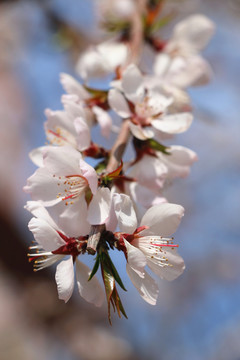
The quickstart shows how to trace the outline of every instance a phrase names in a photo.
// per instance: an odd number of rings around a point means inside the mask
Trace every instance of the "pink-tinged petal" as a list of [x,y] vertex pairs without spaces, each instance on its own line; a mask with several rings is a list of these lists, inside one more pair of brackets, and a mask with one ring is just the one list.
[[44,166],[53,174],[57,176],[74,175],[81,174],[79,166],[79,161],[82,157],[80,153],[75,149],[69,146],[62,146],[60,147],[52,147],[47,150],[44,155]]
[[124,118],[128,118],[132,116],[132,114],[130,110],[126,100],[121,92],[115,89],[111,89],[108,94],[108,101],[110,106],[120,117]]
[[58,229],[58,227],[57,225],[50,215],[46,208],[38,201],[28,201],[24,208],[30,212],[31,212],[31,214],[37,218],[39,218],[46,221],[53,229]]
[[140,226],[148,226],[149,228],[144,230],[141,234],[143,236],[152,235],[156,235],[166,237],[171,236],[177,229],[179,225],[184,214],[184,209],[182,206],[175,204],[165,203],[163,204],[156,205],[147,210],[147,211],[143,217]]
[[152,132],[151,128],[144,128],[139,125],[136,125],[130,122],[129,125],[131,131],[134,136],[140,140],[146,140],[153,137],[154,135],[153,130]]
[[100,77],[105,75],[109,72],[111,71],[105,57],[98,51],[97,47],[91,47],[86,50],[79,58],[76,65],[76,70],[79,74],[84,80],[87,80],[92,77]]
[[155,157],[147,155],[144,155],[143,158],[130,168],[129,175],[137,180],[139,184],[145,186],[154,191],[159,191],[163,187],[165,179],[167,175],[167,168],[165,164],[159,159]]
[[112,120],[108,113],[104,110],[97,106],[93,106],[95,107],[92,107],[92,111],[93,111],[96,117],[101,129],[101,133],[104,137],[109,138],[111,132],[112,126]]
[[47,120],[44,125],[47,137],[51,135],[51,131],[57,135],[54,136],[58,136],[60,138],[62,134],[61,135],[62,129],[64,129],[66,134],[67,133],[74,135],[75,134],[75,130],[72,121],[71,117],[67,112],[63,111],[53,111],[49,109],[45,109],[45,114],[47,118]]
[[129,233],[129,234],[133,233],[136,229],[137,225],[137,220],[136,216],[130,197],[124,194],[119,194],[115,193],[112,197],[112,202],[114,211],[116,215],[118,225],[121,232]]
[[139,276],[143,278],[145,273],[144,268],[147,264],[147,261],[145,256],[142,251],[141,251],[137,248],[133,246],[127,241],[124,238],[124,243],[126,247],[127,253],[127,261],[129,265]]
[[164,116],[161,120],[153,120],[152,122],[152,126],[156,128],[158,130],[167,133],[172,134],[176,134],[184,132],[189,128],[191,124],[193,119],[193,115],[190,113],[181,113],[177,114]]
[[79,117],[74,120],[74,124],[77,134],[77,146],[80,151],[82,151],[86,149],[90,146],[91,142],[91,136],[89,127],[84,119]]
[[123,91],[128,99],[135,104],[142,101],[144,95],[143,78],[141,73],[137,66],[134,64],[130,64],[123,73],[122,80],[122,87]]
[[39,167],[43,167],[43,154],[45,150],[46,152],[46,146],[42,146],[32,150],[29,154],[29,157],[34,164]]
[[161,77],[165,75],[165,73],[167,73],[170,63],[171,59],[169,55],[164,53],[159,53],[155,58],[154,67],[153,65],[154,72],[157,76],[161,76]]
[[57,197],[58,192],[64,193],[64,187],[61,183],[58,187],[59,181],[58,176],[53,176],[47,169],[43,168],[38,168],[32,176],[27,179],[27,185],[23,188],[25,192],[30,193],[33,200],[41,200],[45,206],[51,206],[56,204],[60,202],[62,199]]
[[62,102],[67,115],[68,115],[69,119],[73,120],[78,117],[85,117],[85,110],[82,102],[79,103],[79,97],[76,95],[63,95],[61,99]]
[[166,165],[168,169],[168,172],[167,177],[169,178],[180,177],[187,177],[190,171],[190,167],[198,158],[197,159],[197,154],[193,151],[185,147],[181,146],[172,146],[168,149],[171,155],[166,155],[158,153],[158,155]]
[[69,236],[71,237],[84,236],[88,234],[90,230],[90,225],[86,219],[87,209],[87,205],[84,194],[73,201],[68,202],[67,207],[64,202],[58,205],[54,210],[58,220],[57,222],[59,227]]
[[185,268],[184,260],[182,258],[178,253],[170,250],[166,250],[168,251],[165,251],[165,257],[168,261],[166,266],[159,266],[159,260],[155,258],[156,259],[148,259],[147,263],[149,267],[155,274],[161,278],[169,281],[173,281],[174,280],[182,274]]
[[189,44],[194,50],[199,51],[203,49],[206,46],[213,35],[215,30],[215,25],[210,19],[205,16],[200,14],[196,14],[188,17],[177,24],[174,29],[173,36],[174,40],[185,42]]
[[129,190],[131,198],[136,205],[135,204],[135,209],[138,221],[139,220],[140,221],[148,208],[152,206],[167,202],[166,198],[163,197],[157,193],[151,190],[144,186],[143,186],[136,182],[131,182],[129,185]]
[[158,287],[156,283],[152,277],[146,272],[144,278],[140,277],[127,263],[126,267],[127,273],[136,289],[137,289],[142,298],[148,303],[152,305],[156,305],[157,300],[159,291]]
[[65,245],[65,244],[64,240],[60,237],[56,230],[52,228],[52,227],[49,223],[42,219],[38,218],[32,218],[29,223],[28,226],[30,231],[32,232],[37,243],[41,245],[44,250],[48,251],[52,251],[57,249],[63,245]]
[[89,281],[88,282],[89,275],[90,277],[91,272],[90,268],[78,260],[76,260],[76,272],[77,284],[80,295],[87,301],[94,304],[95,306],[99,307],[102,305],[104,298],[104,293],[100,284],[96,276],[96,275]]
[[87,219],[90,224],[95,225],[101,224],[105,223],[105,222],[109,216],[111,201],[111,197],[110,190],[107,188],[98,188],[97,192],[96,193],[93,197],[89,205]]
[[212,71],[207,61],[200,56],[196,55],[192,55],[185,57],[181,57],[179,56],[174,58],[169,69],[167,76],[167,80],[171,83],[175,85],[176,87],[185,88],[192,86],[204,85],[209,82],[209,81],[212,76]]
[[128,54],[128,48],[125,43],[120,42],[116,42],[111,40],[102,43],[97,46],[97,50],[102,56],[104,61],[107,65],[109,69],[109,71],[114,71],[119,65],[123,65],[125,62],[127,58]]
[[56,280],[59,299],[65,301],[65,303],[69,300],[72,295],[74,287],[74,274],[73,261],[71,256],[69,257],[64,259],[57,265],[56,269],[55,280]]
[[87,180],[90,188],[93,194],[95,195],[97,191],[98,183],[98,177],[96,172],[94,168],[82,159],[80,159],[79,164],[81,170],[82,176],[84,176]]
[[81,99],[87,99],[89,98],[89,94],[88,93],[80,83],[71,76],[67,74],[63,73],[61,73],[60,76],[60,81],[65,91],[69,94],[75,94]]
[[149,117],[156,116],[166,111],[166,108],[170,106],[173,102],[173,98],[171,97],[167,97],[161,94],[156,91],[149,91],[148,97],[149,95],[148,104],[148,115]]

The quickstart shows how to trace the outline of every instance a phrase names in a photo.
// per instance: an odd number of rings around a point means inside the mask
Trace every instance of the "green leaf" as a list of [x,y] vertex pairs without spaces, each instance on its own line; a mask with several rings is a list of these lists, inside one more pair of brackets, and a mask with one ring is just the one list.
[[113,291],[115,287],[115,281],[112,275],[107,267],[102,263],[101,262],[102,275],[105,288],[106,295],[107,299],[108,307],[108,319],[110,324],[112,325],[111,319],[110,306],[111,302],[113,301],[112,296]]
[[96,258],[94,266],[90,275],[88,279],[89,282],[96,273],[99,267],[100,262],[100,258],[99,253]]
[[114,265],[108,253],[102,253],[103,258],[104,260],[104,264],[107,266],[109,270],[112,274],[114,278],[120,286],[124,291],[127,291],[123,284],[123,283],[117,271],[117,270]]
[[148,142],[150,147],[155,150],[159,151],[165,154],[166,155],[171,155],[171,153],[167,150],[170,148],[161,144],[155,140],[153,139],[149,139]]
[[123,306],[117,291],[115,286],[113,291],[112,298],[116,306],[116,307],[118,314],[118,315],[121,319],[121,313],[123,314],[126,319],[128,319],[128,318],[126,314],[125,310]]
[[96,172],[99,174],[101,174],[105,169],[107,165],[106,160],[102,160],[104,161],[99,162],[95,167]]
[[104,90],[92,88],[85,85],[82,86],[92,95],[97,98],[102,97],[106,97],[107,99],[108,91],[106,90]]
[[165,16],[158,20],[153,24],[152,25],[150,28],[149,32],[152,33],[156,32],[157,31],[168,24],[173,18],[173,14],[169,14]]

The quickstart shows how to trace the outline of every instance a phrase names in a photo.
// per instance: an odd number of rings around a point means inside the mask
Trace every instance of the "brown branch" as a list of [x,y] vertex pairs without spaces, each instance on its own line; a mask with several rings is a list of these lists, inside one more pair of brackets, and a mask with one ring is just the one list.
[[[130,135],[129,124],[129,120],[124,120],[120,131],[111,151],[109,161],[106,169],[106,173],[109,173],[113,171],[118,167],[120,162],[122,159],[125,150],[128,143],[128,140]],[[105,227],[104,223],[103,225],[92,225],[88,240],[87,246],[87,250],[89,254],[94,255],[96,252],[97,248],[101,235],[105,228]]]
[[127,145],[128,143],[129,138],[130,134],[129,125],[129,120],[123,120],[121,128],[117,138],[112,148],[110,153],[110,157],[106,169],[106,173],[109,173],[115,170],[119,165],[120,161],[121,161]]

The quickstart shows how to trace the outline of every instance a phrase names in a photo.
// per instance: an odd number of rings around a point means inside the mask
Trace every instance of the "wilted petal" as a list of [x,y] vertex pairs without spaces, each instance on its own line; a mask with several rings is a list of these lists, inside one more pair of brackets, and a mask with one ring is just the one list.
[[59,299],[65,301],[65,303],[69,300],[72,295],[74,287],[74,274],[73,261],[71,256],[69,257],[64,259],[57,265],[56,269],[55,280],[56,280]]
[[89,267],[78,260],[76,260],[76,272],[77,284],[80,295],[87,301],[94,304],[95,306],[99,307],[103,304],[104,294],[102,288],[96,276],[94,276],[89,282],[88,279],[91,273],[91,271]]
[[126,100],[121,92],[115,89],[111,89],[108,94],[108,101],[110,106],[120,117],[124,118],[128,118],[132,116],[132,114],[130,110]]
[[156,303],[159,291],[158,287],[156,283],[152,277],[146,272],[144,278],[140,277],[127,263],[126,267],[127,273],[131,280],[133,284],[136,288],[143,299],[147,302],[152,305],[156,305]]
[[184,209],[181,205],[166,203],[156,205],[147,210],[147,211],[143,217],[140,226],[148,226],[149,228],[144,230],[141,234],[142,236],[153,235],[157,235],[165,237],[171,236],[177,229],[181,221],[181,219],[184,214]]

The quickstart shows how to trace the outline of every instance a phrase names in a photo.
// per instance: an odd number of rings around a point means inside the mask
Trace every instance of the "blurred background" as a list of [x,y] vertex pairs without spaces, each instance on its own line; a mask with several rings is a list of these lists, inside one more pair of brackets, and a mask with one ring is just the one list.
[[240,354],[240,200],[240,149],[239,145],[240,127],[240,81],[240,0],[202,0],[169,1],[169,6],[178,7],[176,21],[188,14],[199,12],[208,16],[216,23],[217,31],[204,55],[213,67],[214,75],[212,82],[207,86],[190,89],[194,110],[195,120],[190,130],[176,139],[175,143],[187,146],[197,152],[200,160],[193,167],[191,175],[186,179],[176,181],[165,193],[170,202],[182,204],[186,210],[185,217],[176,235],[181,254],[186,261],[186,270],[180,278],[170,283],[159,281],[160,291],[158,303],[153,308],[142,300],[126,275],[121,256],[112,255],[129,292],[120,294],[129,319],[119,319],[113,315],[113,327],[108,326],[105,306],[99,310],[88,304],[76,294],[66,305],[58,299],[53,271],[49,270],[33,273],[32,265],[28,263],[26,253],[32,237],[26,226],[31,216],[22,207],[29,198],[21,189],[35,169],[28,157],[29,151],[45,142],[43,127],[45,108],[61,109],[60,101],[63,91],[59,82],[59,72],[66,72],[74,75],[74,64],[80,52],[90,44],[99,41],[101,34],[95,25],[98,15],[94,10],[94,0],[35,0],[2,1],[0,5],[0,196],[0,226],[1,230],[0,255],[0,360],[79,360],[126,360],[130,359],[175,360],[240,360]]

